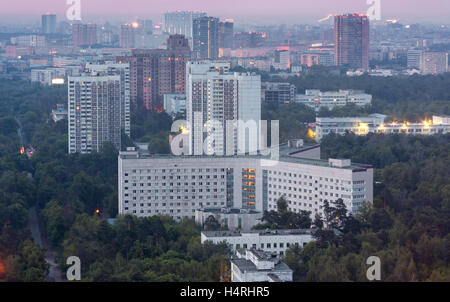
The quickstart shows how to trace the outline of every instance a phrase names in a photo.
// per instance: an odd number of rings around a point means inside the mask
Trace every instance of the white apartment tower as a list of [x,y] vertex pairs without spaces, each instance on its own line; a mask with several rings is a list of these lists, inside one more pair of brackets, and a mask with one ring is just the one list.
[[[233,73],[229,71],[230,63],[203,61],[194,61],[187,64],[186,112],[188,121],[192,128],[189,134],[189,154],[200,155],[204,153],[211,155],[236,154],[238,150],[248,152],[257,151],[260,145],[259,134],[261,115],[261,81],[259,75],[247,73]],[[237,124],[238,120],[245,124]],[[234,121],[233,125],[228,121]]]
[[106,141],[112,142],[120,151],[121,143],[121,124],[123,119],[121,110],[122,94],[122,83],[120,75],[106,75],[82,74],[84,75],[68,78],[68,105],[69,153],[83,153],[98,152]]
[[130,63],[118,63],[111,61],[107,61],[105,62],[91,63],[87,63],[85,69],[92,74],[100,75],[104,74],[112,76],[113,75],[119,75],[121,82],[121,92],[120,111],[121,127],[128,136],[130,136],[130,81]]

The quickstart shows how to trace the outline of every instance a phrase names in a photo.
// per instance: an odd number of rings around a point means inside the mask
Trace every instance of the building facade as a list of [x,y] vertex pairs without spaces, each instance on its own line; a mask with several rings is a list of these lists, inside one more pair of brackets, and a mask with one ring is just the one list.
[[56,16],[57,15],[48,13],[43,15],[42,16],[41,26],[42,26],[41,32],[45,34],[55,34],[56,32]]
[[208,241],[218,244],[222,242],[226,242],[233,252],[240,249],[258,249],[278,255],[284,255],[289,247],[296,245],[303,247],[308,243],[314,240],[311,229],[290,229],[286,230],[247,230],[243,231],[239,230],[217,231],[201,231],[201,243],[203,244]]
[[381,114],[372,114],[367,117],[349,117],[327,118],[316,118],[316,140],[319,141],[325,136],[332,133],[343,135],[347,132],[351,132],[357,135],[366,135],[369,133],[392,134],[427,135],[440,134],[445,134],[450,132],[450,118],[443,116],[433,116],[432,120],[425,120],[419,123],[401,122],[385,122],[386,116]]
[[127,63],[118,63],[111,61],[103,61],[105,62],[91,63],[87,63],[85,66],[85,70],[93,74],[104,74],[112,76],[116,75],[120,76],[121,84],[121,90],[120,113],[119,113],[121,122],[120,123],[121,127],[128,136],[132,135],[131,134],[131,113],[130,108],[131,108],[130,85],[130,65]]
[[72,31],[73,43],[74,47],[89,46],[91,46],[97,44],[97,25],[95,24],[83,24],[77,23],[72,25]]
[[192,28],[194,20],[201,17],[206,17],[206,13],[202,12],[186,11],[177,11],[175,12],[169,12],[164,14],[164,31],[171,35],[177,34],[185,36],[188,40],[192,40],[193,34]]
[[434,75],[444,73],[449,71],[448,62],[449,64],[448,56],[448,52],[423,52],[421,59],[421,73],[425,75],[432,74]]
[[372,96],[361,91],[353,90],[344,90],[323,92],[319,90],[311,89],[305,91],[305,94],[297,94],[295,100],[296,103],[299,103],[315,109],[317,113],[322,107],[326,107],[330,110],[336,107],[341,107],[350,104],[354,104],[357,106],[367,106],[371,104],[372,100]]
[[150,109],[161,111],[163,110],[163,98],[164,94],[185,94],[186,80],[186,65],[190,57],[190,52],[186,50],[173,50],[157,49],[141,50],[135,49],[130,56],[116,58],[118,62],[128,62],[130,65],[130,84],[131,100],[134,107]]
[[193,26],[192,30],[193,38],[193,57],[196,59],[207,59],[214,60],[218,58],[219,54],[219,18],[210,17],[204,16],[206,17],[200,17],[193,20]]
[[111,142],[119,151],[121,147],[121,103],[122,87],[120,75],[102,75],[82,74],[84,75],[68,78],[68,120],[69,138],[68,153],[88,153],[100,151],[105,142]]
[[218,33],[219,35],[219,48],[226,49],[232,49],[234,45],[233,43],[234,37],[234,24],[233,20],[227,20],[223,21],[220,21],[218,25],[219,25]]
[[334,26],[335,30],[335,62],[337,66],[347,65],[353,69],[369,69],[369,20],[366,15],[354,14],[347,14],[335,16]]
[[186,95],[184,94],[164,94],[164,111],[173,118],[178,114],[185,114],[186,112]]
[[407,53],[407,67],[410,68],[421,69],[422,60],[423,50],[417,49],[409,49]]
[[[230,64],[210,61],[196,61],[187,63],[186,117],[192,128],[189,134],[189,154],[202,155],[204,151],[208,154],[235,154],[240,146],[240,150],[256,151],[259,147],[259,125],[261,118],[261,83],[259,75],[247,73],[235,73],[229,72]],[[246,134],[246,128],[233,125],[228,129],[227,121],[239,121],[254,125],[256,133]],[[227,141],[226,132],[230,131],[232,138]],[[214,120],[218,122],[220,126],[213,124]],[[207,141],[204,149],[205,138]]]
[[261,212],[268,210],[277,210],[277,200],[283,196],[288,200],[288,210],[295,212],[303,210],[310,211],[312,217],[322,212],[324,200],[332,202],[341,197],[350,212],[355,213],[363,201],[373,202],[373,168],[367,165],[353,164],[348,160],[324,160],[316,159],[316,153],[310,151],[319,150],[317,146],[290,147],[286,144],[279,147],[279,160],[273,160],[264,156],[192,156],[148,155],[132,150],[119,153],[119,214],[130,214],[140,216],[169,215],[178,221],[184,217],[195,219],[195,211],[202,208],[221,207],[241,208]]
[[267,82],[263,82],[261,85],[261,96],[262,102],[264,102],[276,105],[281,104],[293,103],[295,101],[296,89],[295,85],[289,83]]

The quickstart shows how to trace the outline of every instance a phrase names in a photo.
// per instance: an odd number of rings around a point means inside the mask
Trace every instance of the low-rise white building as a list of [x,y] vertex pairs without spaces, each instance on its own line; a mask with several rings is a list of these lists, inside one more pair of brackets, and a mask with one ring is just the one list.
[[314,108],[317,113],[321,107],[326,107],[331,110],[336,107],[344,106],[348,104],[354,104],[358,106],[365,106],[370,105],[372,100],[372,96],[361,91],[353,90],[344,90],[323,92],[319,90],[311,89],[313,90],[306,90],[305,94],[296,94],[295,102]]
[[231,258],[231,282],[293,282],[293,272],[287,265],[274,255],[255,249],[251,249],[237,252],[235,257]]
[[358,135],[366,135],[369,133],[396,134],[424,135],[445,134],[450,132],[450,117],[442,116],[433,116],[432,120],[425,120],[421,122],[417,122],[413,123],[409,122],[385,122],[386,116],[381,114],[372,114],[366,117],[348,117],[316,118],[316,140],[319,141],[325,136],[331,133],[343,135],[347,132],[352,132]]
[[325,136],[331,133],[344,134],[348,131],[360,135],[365,135],[370,132],[374,132],[374,130],[384,123],[387,116],[380,114],[372,114],[366,117],[316,117],[316,140],[319,141]]
[[234,231],[205,231],[201,232],[201,244],[205,243],[206,241],[210,241],[216,244],[226,242],[230,247],[232,251],[236,251],[240,249],[257,249],[279,255],[284,255],[288,248],[296,244],[301,247],[314,240],[311,229],[288,229],[286,230],[262,230]]

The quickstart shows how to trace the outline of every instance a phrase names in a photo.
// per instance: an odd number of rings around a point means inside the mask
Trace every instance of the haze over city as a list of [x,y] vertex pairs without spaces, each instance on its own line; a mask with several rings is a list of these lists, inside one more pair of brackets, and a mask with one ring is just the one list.
[[[309,0],[280,0],[275,2],[269,1],[252,0],[242,1],[238,0],[220,1],[216,0],[170,1],[156,0],[152,1],[132,0],[125,1],[121,0],[81,0],[82,17],[84,21],[91,21],[100,19],[109,20],[124,20],[128,18],[143,17],[150,17],[157,21],[164,12],[174,10],[197,10],[208,11],[209,14],[224,18],[232,18],[236,21],[261,24],[276,23],[312,23],[330,14],[337,14],[349,12],[365,13],[369,6],[365,0],[319,0],[315,1]],[[442,23],[448,23],[448,17],[450,10],[450,1],[444,0],[395,0],[389,1],[381,0],[382,19],[388,19],[397,18],[404,22],[414,23],[419,22]],[[16,0],[3,5],[0,15],[3,22],[13,19],[18,22],[29,22],[38,21],[37,14],[48,12],[56,13],[61,18],[65,18],[65,13],[68,7],[65,0],[42,0],[38,1],[24,0]],[[20,21],[16,18],[20,16]]]

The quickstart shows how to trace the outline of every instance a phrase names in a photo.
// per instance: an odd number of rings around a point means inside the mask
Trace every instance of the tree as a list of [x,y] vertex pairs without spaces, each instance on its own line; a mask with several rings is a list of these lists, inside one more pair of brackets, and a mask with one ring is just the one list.
[[207,217],[204,224],[205,230],[210,231],[215,231],[220,229],[221,227],[220,223],[217,220],[213,215],[211,215]]

